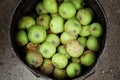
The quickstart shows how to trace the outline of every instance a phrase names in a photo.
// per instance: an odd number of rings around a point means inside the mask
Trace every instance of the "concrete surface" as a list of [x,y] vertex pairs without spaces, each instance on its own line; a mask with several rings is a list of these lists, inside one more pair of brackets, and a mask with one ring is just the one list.
[[[120,0],[99,0],[101,3],[107,15],[109,23],[109,29],[107,30],[108,32],[107,39],[106,43],[108,44],[104,47],[106,47],[103,52],[103,53],[99,59],[99,61],[95,68],[96,70],[95,74],[94,74],[85,80],[120,80]],[[46,80],[42,78],[37,78],[25,67],[17,57],[13,54],[14,52],[11,47],[10,43],[9,34],[9,22],[12,12],[19,1],[20,0],[1,0],[0,3],[0,80]]]

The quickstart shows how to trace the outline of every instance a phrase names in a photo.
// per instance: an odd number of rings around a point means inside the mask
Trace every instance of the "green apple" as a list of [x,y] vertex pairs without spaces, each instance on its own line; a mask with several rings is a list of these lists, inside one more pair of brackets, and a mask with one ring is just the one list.
[[46,11],[48,11],[50,13],[57,13],[58,11],[58,6],[56,0],[43,0],[43,5]]
[[45,42],[47,42],[51,43],[56,47],[60,45],[60,41],[59,37],[55,34],[48,34],[46,38]]
[[46,14],[47,15],[41,15],[36,19],[36,23],[41,26],[46,30],[49,29],[50,21],[51,20],[50,16]]
[[60,16],[59,15],[58,13],[51,13],[50,15],[52,18],[56,16]]
[[45,10],[45,9],[43,5],[43,2],[39,2],[39,4],[38,2],[35,8],[36,11],[38,15],[45,14],[49,13]]
[[100,47],[99,45],[100,45],[97,39],[98,38],[93,37],[89,37],[87,41],[87,48],[94,51],[98,51]]
[[26,32],[23,30],[18,30],[16,34],[16,41],[19,46],[25,46],[28,42],[28,40]]
[[51,60],[49,59],[45,59],[44,58],[43,63],[40,67],[40,71],[43,72],[43,73],[48,75],[52,73],[54,69],[54,67]]
[[65,68],[66,67],[68,63],[68,59],[63,55],[59,53],[57,53],[53,55],[52,60],[53,65],[58,68]]
[[80,44],[79,43],[77,40],[74,40],[72,41],[66,45],[66,50],[70,56],[75,57],[75,58],[79,57],[83,54],[84,48],[84,46]]
[[57,52],[61,54],[62,54],[69,59],[72,57],[67,53],[65,45],[61,45],[57,48]]
[[79,37],[77,40],[78,42],[84,46],[84,49],[86,47],[87,43],[87,38],[85,37]]
[[81,73],[81,68],[80,64],[76,63],[71,63],[67,66],[66,71],[67,75],[71,78],[73,78],[80,75]]
[[75,16],[76,12],[76,9],[74,5],[70,2],[63,2],[59,7],[59,13],[62,17],[66,19],[71,18],[74,16]]
[[96,22],[94,24],[93,22],[90,26],[90,32],[91,36],[98,37],[100,37],[102,34],[103,30],[102,29],[102,25],[100,23]]
[[68,0],[70,1],[75,5],[76,9],[80,9],[84,7],[84,0]]
[[53,72],[53,74],[54,78],[59,80],[63,80],[67,77],[65,69],[55,68]]
[[28,40],[29,38],[30,42],[35,43],[40,43],[44,41],[46,37],[46,33],[47,34],[45,30],[45,29],[38,25],[35,25],[31,27],[30,28],[28,32]]
[[19,29],[28,29],[32,26],[35,25],[35,21],[34,18],[33,18],[29,16],[24,16],[20,18],[17,25]]
[[84,8],[87,10],[91,13],[92,17],[94,17],[94,13],[92,9],[90,8]]
[[77,16],[76,16],[79,21],[82,25],[88,25],[92,20],[92,15],[88,10],[84,9],[79,9],[77,13]]
[[73,63],[77,63],[80,64],[80,59],[78,58],[74,58],[72,57],[71,59]]
[[68,32],[63,32],[60,37],[61,43],[65,45],[69,43],[71,41],[76,39],[77,37],[76,36],[72,36],[67,33]]
[[43,59],[40,53],[38,53],[33,51],[29,52],[31,51],[27,52],[26,56],[25,57],[26,62],[30,67],[34,67],[37,68],[42,65],[43,61]]
[[96,57],[93,51],[89,50],[85,51],[84,53],[80,58],[81,63],[86,66],[91,66],[95,63],[96,59]]
[[64,23],[64,19],[63,18],[59,16],[56,16],[52,18],[50,22],[50,30],[54,33],[59,33],[63,32],[64,28],[63,27]]
[[39,49],[39,51],[44,58],[50,58],[55,54],[56,50],[56,47],[51,43],[46,42],[42,43]]
[[76,35],[80,34],[81,29],[81,25],[77,19],[75,18],[72,18],[68,19],[64,26],[65,32],[66,32],[71,35],[74,36],[78,36]]
[[88,25],[84,25],[86,26],[82,26],[80,34],[80,36],[86,37],[90,35],[90,26]]

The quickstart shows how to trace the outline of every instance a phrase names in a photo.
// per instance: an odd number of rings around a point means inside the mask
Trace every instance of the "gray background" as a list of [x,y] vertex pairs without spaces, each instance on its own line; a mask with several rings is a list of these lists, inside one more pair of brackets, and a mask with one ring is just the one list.
[[[97,72],[90,77],[85,80],[120,80],[120,45],[120,10],[120,0],[99,0],[103,7],[107,15],[109,23],[109,28],[107,34],[108,32],[107,38],[107,42],[106,40],[107,45],[106,45],[102,55],[100,56],[99,61],[96,66],[95,68]],[[0,80],[46,80],[43,78],[36,78],[21,62],[14,54],[14,52],[11,47],[10,42],[9,36],[10,38],[9,31],[9,21],[11,17],[12,12],[17,4],[18,4],[19,0],[1,0],[0,3]]]

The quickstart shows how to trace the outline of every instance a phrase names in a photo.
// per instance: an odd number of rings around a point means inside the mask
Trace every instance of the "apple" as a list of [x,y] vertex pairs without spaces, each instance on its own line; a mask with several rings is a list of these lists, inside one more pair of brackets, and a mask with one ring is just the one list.
[[86,37],[90,35],[90,26],[88,25],[84,25],[86,26],[82,26],[81,29],[80,36]]
[[46,33],[45,29],[38,25],[35,25],[31,27],[30,28],[28,32],[28,40],[29,38],[30,42],[35,43],[41,43],[45,40],[46,36],[47,33]]
[[93,51],[89,50],[86,50],[82,56],[80,58],[81,63],[86,66],[91,66],[95,63],[96,59],[96,57]]
[[66,19],[71,18],[74,16],[75,16],[76,12],[76,9],[74,5],[70,2],[63,2],[59,7],[59,12],[60,16],[61,16]]
[[52,60],[53,65],[57,68],[65,68],[66,67],[68,63],[68,59],[63,55],[59,53],[57,53],[53,55]]
[[56,47],[51,43],[46,42],[42,43],[39,49],[39,51],[44,58],[50,58],[55,54],[56,50]]
[[65,69],[55,68],[53,72],[53,75],[55,79],[59,80],[63,80],[67,77],[66,72],[66,70]]
[[100,37],[102,34],[103,30],[102,29],[102,25],[100,23],[96,22],[95,22],[91,24],[90,27],[90,32],[91,36],[96,37]]
[[26,44],[28,45],[25,46],[25,50],[28,51],[34,51],[39,52],[39,49],[40,45],[39,44],[35,44],[30,42]]
[[64,26],[65,32],[66,32],[71,35],[74,36],[78,36],[76,35],[80,34],[81,29],[81,25],[77,19],[75,18],[72,18],[68,19]]
[[24,16],[20,18],[17,25],[19,29],[28,29],[32,26],[35,25],[35,21],[34,18],[33,18],[29,16]]
[[91,36],[91,37],[88,38],[87,43],[87,48],[93,51],[98,51],[100,47],[99,45],[100,45],[97,39],[97,38]]
[[76,9],[80,9],[84,7],[84,0],[68,0],[71,1],[73,3],[76,8]]
[[61,45],[57,48],[57,52],[61,54],[62,54],[69,59],[72,57],[67,53],[65,45]]
[[61,43],[65,45],[67,44],[71,41],[76,39],[78,37],[70,35],[66,32],[63,32],[60,36]]
[[77,63],[71,63],[67,66],[66,71],[67,75],[71,78],[73,78],[80,75],[81,73],[81,65]]
[[66,50],[70,56],[74,57],[75,58],[79,57],[83,54],[84,48],[84,46],[80,44],[79,43],[77,40],[74,40],[72,41],[66,45]]
[[59,37],[55,34],[48,34],[46,38],[45,42],[47,42],[51,43],[56,47],[60,45],[60,41]]
[[86,47],[87,43],[87,38],[85,37],[79,37],[77,40],[78,42],[84,46],[84,49]]
[[88,10],[84,9],[79,9],[77,13],[77,16],[76,16],[79,21],[82,25],[88,25],[92,20],[92,15]]
[[60,16],[59,15],[58,13],[51,13],[50,15],[52,18],[56,16]]
[[28,42],[28,40],[26,32],[23,30],[18,30],[16,34],[16,41],[19,46],[25,46]]
[[25,57],[26,62],[30,67],[34,67],[37,68],[42,65],[43,61],[43,59],[40,53],[39,53],[32,51],[31,52],[27,52],[26,56]]
[[38,2],[35,8],[36,11],[38,15],[45,14],[49,13],[45,10],[45,9],[43,5],[43,2]]
[[90,8],[84,8],[87,10],[91,13],[92,17],[94,17],[94,13],[92,9]]
[[48,75],[52,73],[54,69],[54,67],[51,60],[49,59],[45,59],[44,58],[43,63],[40,67],[40,71],[43,72],[43,73]]
[[63,18],[59,16],[56,16],[52,18],[50,22],[50,30],[54,33],[59,33],[63,32],[64,28],[63,30],[64,21]]
[[43,0],[43,5],[46,11],[50,13],[57,13],[58,11],[58,6],[56,0]]
[[49,28],[50,22],[51,19],[49,15],[45,14],[46,15],[41,15],[36,19],[36,23],[42,27],[46,30],[50,29]]
[[77,63],[80,64],[80,60],[78,56],[78,58],[74,58],[72,57],[71,59],[73,63]]

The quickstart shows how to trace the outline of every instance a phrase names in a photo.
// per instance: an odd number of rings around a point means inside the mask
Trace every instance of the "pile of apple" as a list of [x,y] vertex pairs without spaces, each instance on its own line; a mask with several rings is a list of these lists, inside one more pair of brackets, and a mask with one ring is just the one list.
[[97,58],[96,56],[98,51],[100,48],[100,44],[99,40],[102,34],[102,25],[98,22],[94,22],[93,18],[95,18],[95,17],[93,10],[83,5],[85,4],[83,0],[44,0],[36,4],[35,10],[36,8],[37,17],[32,15],[23,16],[19,19],[17,27],[18,27],[18,30],[16,34],[16,41],[18,45],[23,47],[26,54],[25,59],[26,59],[26,63],[31,67],[36,68],[41,72],[47,75],[52,75],[52,78],[61,80],[67,78],[67,77],[72,78],[82,75],[82,69],[83,65],[88,67],[93,65],[95,62]]

